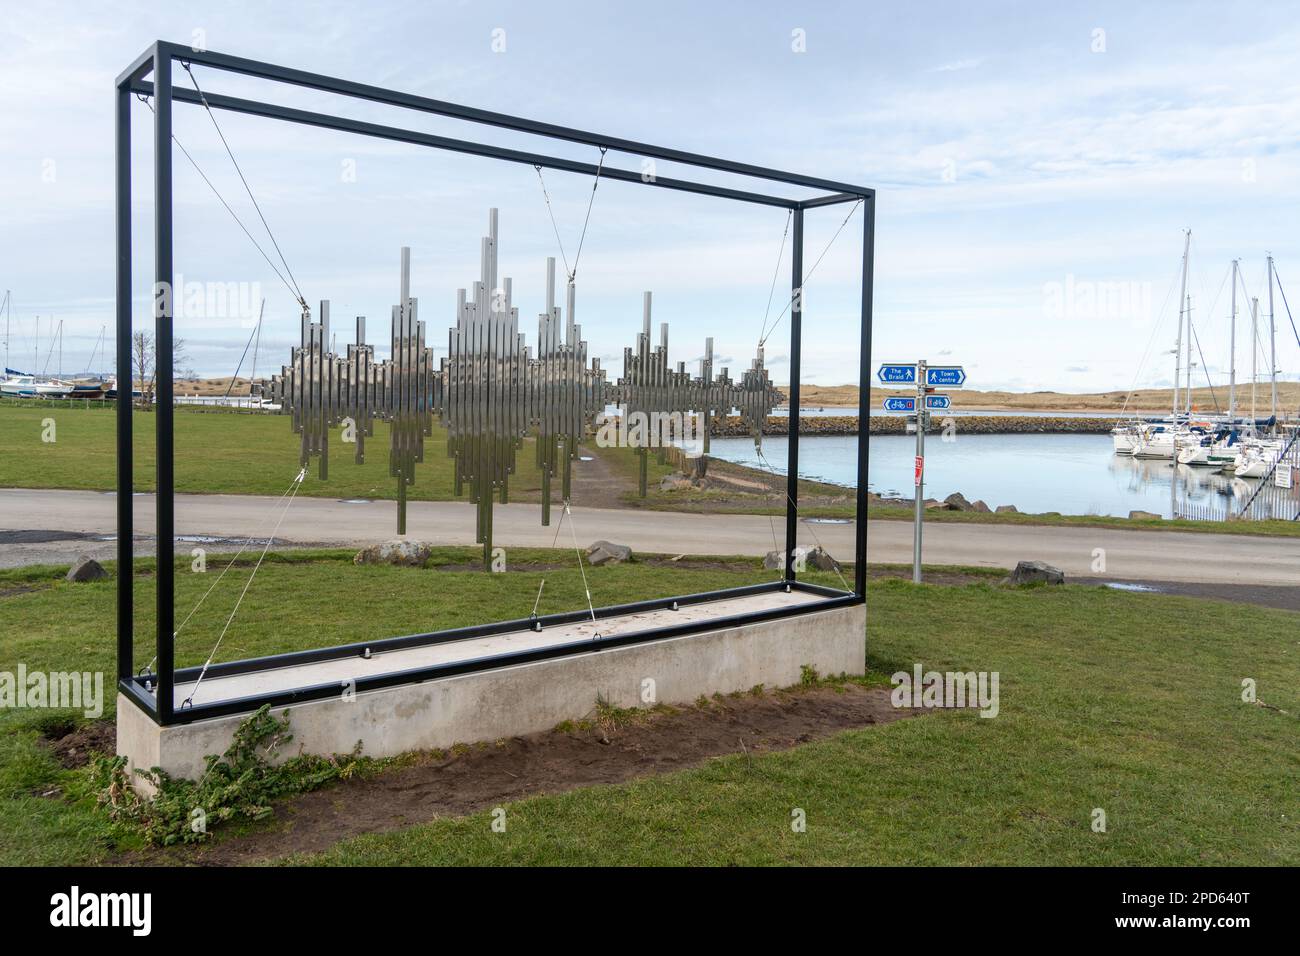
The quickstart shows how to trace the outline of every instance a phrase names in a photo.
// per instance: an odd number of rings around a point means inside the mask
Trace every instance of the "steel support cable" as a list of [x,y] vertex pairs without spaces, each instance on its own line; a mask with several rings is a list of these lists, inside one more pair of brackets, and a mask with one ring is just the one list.
[[544,179],[541,165],[534,165],[543,193],[545,201],[569,282],[574,282],[588,226],[596,192],[599,184],[605,158],[608,151],[607,147],[599,147],[600,157],[594,178],[593,185],[587,208],[574,262],[570,268],[564,249],[553,207]]
[[776,329],[785,315],[791,308],[795,301],[796,297],[801,297],[802,291],[833,244],[858,208],[863,204],[864,200],[859,199],[855,203],[812,266],[801,279],[800,288],[794,291],[782,311],[774,322],[771,329],[767,331],[758,343],[761,348],[767,339]]
[[[812,526],[808,524],[808,530],[814,539],[819,550],[828,555],[830,554],[823,545]],[[842,573],[837,562],[835,562],[835,571],[846,591],[852,592],[854,589],[849,586]],[[788,490],[784,493],[787,501],[797,514],[798,510],[798,505],[790,497]],[[756,450],[761,460],[767,463],[770,470],[774,470],[762,452],[761,447],[757,447]]]
[[767,332],[767,325],[770,315],[770,311],[774,296],[775,289],[779,276],[784,254],[784,250],[788,237],[793,215],[793,210],[789,210],[775,267],[759,338],[760,345],[765,340]]
[[302,468],[294,480],[292,491],[258,559],[209,655],[202,668],[194,686],[182,706],[192,706],[193,700],[202,682],[252,583],[255,578],[266,555],[277,534],[280,527],[306,475],[306,469]]
[[[781,554],[783,550],[778,541],[775,525],[774,516],[768,514],[775,554]],[[759,457],[760,463],[767,467],[774,480],[780,478],[777,474],[761,451],[761,446],[756,446],[756,451]],[[778,570],[783,576],[784,570],[784,560],[778,568]]]
[[[573,264],[570,268],[563,245],[553,207],[540,165],[534,165],[537,174],[569,283],[573,283],[575,279],[604,162],[608,149],[602,146],[590,196]],[[565,500],[552,545],[554,549],[566,517],[568,517],[578,565],[589,610],[593,624],[598,626],[593,603],[583,564],[582,555],[576,536],[576,525],[572,518],[570,502]],[[542,578],[531,616],[535,617],[540,601],[545,582]],[[598,629],[592,639],[600,637]]]
[[[173,632],[172,637],[174,642],[180,632],[193,617],[202,605],[220,583],[226,574],[234,565],[242,554],[255,539],[255,536],[250,536],[244,540],[236,553],[226,565],[215,580],[199,599],[181,623]],[[298,483],[299,479],[295,478],[277,500],[277,505],[285,499]],[[140,673],[150,673],[156,660],[156,654]]]
[[570,274],[567,258],[559,231],[551,201],[542,174],[542,167],[539,165],[534,165],[539,179],[547,208],[565,268],[566,275]]
[[575,278],[588,226],[596,192],[599,183],[605,157],[607,153],[607,147],[600,147],[600,158],[593,181],[593,185],[576,254],[570,278],[571,283]]
[[[554,550],[557,544],[559,535],[564,523],[564,519],[568,511],[567,502],[562,510],[559,522],[557,522],[556,531],[552,541],[551,549]],[[530,617],[536,618],[545,583],[544,575],[541,579]]]
[[572,518],[570,503],[567,499],[564,504],[564,513],[570,517],[569,524],[579,568],[592,622],[596,629],[593,635],[593,640],[600,637],[597,620],[591,595],[583,564],[581,551],[576,534],[576,525]]
[[190,77],[192,83],[244,187],[293,285],[298,300],[304,311],[308,309],[306,301],[287,261],[239,165],[204,94],[200,88],[188,62],[181,60],[182,66]]
[[[193,157],[173,133],[172,140],[244,233],[297,302],[302,306],[302,299],[245,225]],[[137,94],[137,98],[153,111],[153,107],[147,94]]]

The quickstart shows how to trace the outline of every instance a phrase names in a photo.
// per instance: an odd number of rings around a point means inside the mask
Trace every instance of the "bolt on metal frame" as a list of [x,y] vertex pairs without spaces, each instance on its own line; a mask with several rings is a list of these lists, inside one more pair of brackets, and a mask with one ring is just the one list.
[[[592,176],[598,171],[594,164],[208,92],[203,95],[173,85],[172,66],[179,62],[514,131],[825,193],[805,200],[668,177],[651,177],[605,164],[599,171],[603,178],[788,209],[793,219],[785,569],[782,581],[596,609],[597,618],[785,589],[821,594],[826,600],[804,607],[773,609],[523,652],[358,679],[359,691],[579,653],[865,602],[869,399],[875,223],[874,189],[752,165],[521,118],[159,40],[141,54],[116,80],[115,190],[116,202],[117,519],[118,529],[117,645],[119,689],[163,726],[337,695],[337,684],[298,688],[257,697],[200,704],[179,711],[174,708],[174,683],[197,677],[198,667],[174,671],[174,516],[172,296],[158,298],[159,289],[170,289],[173,277],[172,107],[176,101],[289,122]],[[797,543],[804,211],[860,200],[863,205],[863,228],[854,591],[850,592],[798,582],[793,553]],[[156,404],[156,692],[134,670],[132,335],[131,97],[140,94],[153,98],[156,394],[167,398]],[[565,624],[589,617],[582,611],[446,631],[212,665],[210,676],[354,656],[365,648],[380,650],[451,641],[528,627]]]

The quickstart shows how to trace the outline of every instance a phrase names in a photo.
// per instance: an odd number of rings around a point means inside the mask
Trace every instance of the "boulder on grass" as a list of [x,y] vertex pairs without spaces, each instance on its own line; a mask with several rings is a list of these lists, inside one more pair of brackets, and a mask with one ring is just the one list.
[[971,506],[971,511],[981,513],[991,513],[991,510],[987,504],[982,500],[976,500]]
[[621,563],[631,560],[633,552],[630,547],[613,543],[603,540],[599,540],[590,545],[586,552],[589,564],[595,566]]
[[108,572],[95,560],[85,555],[81,555],[66,574],[66,580],[70,582],[85,582],[105,579],[109,577]]
[[944,499],[944,503],[949,510],[960,511],[968,511],[972,510],[972,504],[960,493],[952,493]]
[[942,509],[946,509],[947,507],[946,503],[932,498],[928,498],[923,500],[923,506],[925,510]]
[[384,564],[417,567],[422,566],[431,554],[432,546],[428,543],[398,538],[369,546],[358,552],[354,558],[354,563],[358,565],[377,565]]
[[1040,561],[1020,561],[1007,580],[1008,583],[1017,585],[1034,583],[1063,584],[1065,580],[1064,572],[1059,569]]
[[807,553],[805,560],[805,567],[823,571],[840,571],[841,567],[834,557],[820,547],[816,547]]
[[1131,510],[1128,515],[1129,519],[1150,520],[1162,520],[1162,516],[1158,514],[1147,511],[1139,510]]
[[995,508],[995,513],[1019,513],[1015,505],[1000,505]]
[[[763,565],[766,570],[783,570],[785,567],[785,553],[781,550],[774,550],[768,552],[765,556]],[[801,547],[796,547],[793,552],[796,563],[802,559],[806,560],[809,554],[808,549]]]
[[665,491],[671,491],[693,487],[692,479],[679,473],[673,473],[662,477],[660,484],[660,490]]

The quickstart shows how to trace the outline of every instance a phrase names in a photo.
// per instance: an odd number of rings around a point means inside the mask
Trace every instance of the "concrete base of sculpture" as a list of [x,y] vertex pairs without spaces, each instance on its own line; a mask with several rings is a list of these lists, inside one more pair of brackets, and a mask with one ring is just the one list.
[[[275,714],[288,713],[293,741],[283,756],[304,752],[326,755],[351,752],[360,741],[363,755],[382,757],[549,730],[563,721],[591,715],[598,698],[622,708],[691,703],[701,696],[798,684],[806,665],[822,675],[861,674],[865,672],[865,606],[816,609],[821,597],[801,592],[774,592],[667,610],[648,611],[599,621],[602,635],[642,630],[709,615],[720,617],[772,607],[808,604],[807,611],[793,616],[409,684],[276,708]],[[304,686],[445,659],[466,659],[547,642],[562,643],[592,634],[591,622],[541,632],[523,631],[360,658],[323,662],[204,681],[204,699],[228,699],[282,687]],[[133,769],[160,767],[173,776],[195,778],[203,771],[205,756],[225,751],[245,714],[161,728],[127,696],[117,696],[117,745],[140,789],[149,790]],[[180,701],[191,691],[187,684],[175,689]]]

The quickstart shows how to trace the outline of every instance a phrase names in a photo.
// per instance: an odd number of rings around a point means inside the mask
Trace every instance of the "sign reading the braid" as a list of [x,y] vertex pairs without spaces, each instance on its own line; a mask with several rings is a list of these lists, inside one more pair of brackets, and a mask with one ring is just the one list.
[[[766,417],[782,400],[764,368],[762,347],[738,383],[732,381],[726,368],[713,375],[713,338],[707,339],[699,376],[690,376],[683,362],[668,366],[668,324],[661,324],[659,344],[651,349],[651,293],[643,293],[643,326],[634,348],[625,349],[623,377],[609,385],[597,359],[591,359],[575,318],[575,285],[567,282],[564,315],[555,301],[555,259],[546,259],[546,310],[539,315],[536,355],[519,330],[511,278],[498,278],[498,214],[493,208],[481,247],[481,275],[469,291],[458,289],[455,324],[449,331],[447,356],[436,365],[415,300],[409,296],[410,249],[402,248],[400,302],[392,308],[391,357],[376,363],[373,346],[365,343],[365,318],[357,317],[356,341],[339,357],[329,347],[329,302],[322,300],[319,324],[304,316],[301,344],[271,383],[271,399],[291,414],[293,431],[302,436],[300,463],[305,466],[318,457],[320,479],[328,479],[328,431],[346,422],[356,443],[355,462],[364,462],[364,437],[372,435],[375,418],[390,423],[389,471],[397,481],[399,535],[406,531],[406,497],[436,416],[448,431],[448,453],[454,460],[454,492],[477,505],[477,535],[487,563],[491,555],[493,502],[506,503],[518,452],[526,435],[535,434],[536,462],[542,478],[542,525],[549,525],[553,478],[560,478],[562,501],[571,499],[571,466],[594,423],[613,405],[623,418],[702,416],[706,452],[708,419],[737,410],[757,446]],[[647,446],[663,443],[642,430],[624,433],[641,458],[639,492],[645,497]]]

